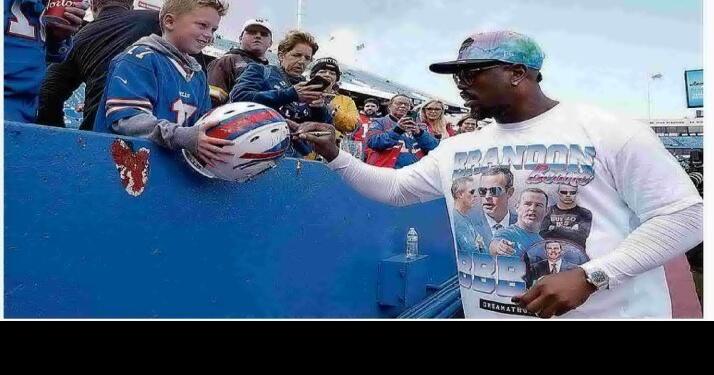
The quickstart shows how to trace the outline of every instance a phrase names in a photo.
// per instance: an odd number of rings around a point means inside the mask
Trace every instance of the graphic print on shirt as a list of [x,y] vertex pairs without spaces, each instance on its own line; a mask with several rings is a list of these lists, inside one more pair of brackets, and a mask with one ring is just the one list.
[[451,192],[454,201],[452,214],[460,283],[462,288],[480,295],[480,307],[485,310],[514,315],[531,315],[510,302],[511,298],[525,293],[541,277],[570,270],[589,261],[586,251],[586,242],[590,232],[593,214],[587,208],[579,206],[578,195],[595,177],[594,167],[596,152],[594,148],[580,145],[538,145],[510,146],[456,153]]

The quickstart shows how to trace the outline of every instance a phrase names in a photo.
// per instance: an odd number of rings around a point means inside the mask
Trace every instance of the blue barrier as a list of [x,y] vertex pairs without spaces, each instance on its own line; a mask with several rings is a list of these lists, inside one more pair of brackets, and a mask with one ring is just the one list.
[[[5,318],[391,318],[400,313],[378,306],[378,262],[403,252],[408,227],[415,227],[419,232],[421,253],[429,256],[427,284],[442,284],[456,272],[453,247],[444,201],[397,209],[367,200],[356,193],[321,163],[305,162],[300,173],[296,173],[296,160],[287,159],[252,183],[238,184],[205,179],[191,170],[178,155],[140,139],[41,126],[5,122]],[[150,151],[147,183],[138,197],[126,193],[110,151],[117,138],[125,140],[136,151],[143,147]]]
[[462,305],[460,291],[459,277],[456,275],[448,280],[443,284],[430,296],[426,298],[421,302],[408,309],[399,315],[398,318],[403,319],[445,319],[454,317],[458,313],[462,312]]

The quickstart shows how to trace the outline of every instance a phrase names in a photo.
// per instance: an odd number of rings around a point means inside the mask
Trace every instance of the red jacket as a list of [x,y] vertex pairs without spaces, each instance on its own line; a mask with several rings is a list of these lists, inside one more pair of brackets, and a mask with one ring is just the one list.
[[415,163],[438,146],[439,141],[435,138],[425,129],[427,125],[421,124],[424,130],[418,135],[413,136],[397,127],[397,120],[390,115],[384,117],[372,120],[370,128],[365,142],[366,148],[366,163],[374,166],[398,169]]
[[373,119],[360,111],[359,118],[359,122],[361,126],[356,129],[353,137],[354,141],[360,142],[364,142],[365,138],[369,129],[369,126],[372,120]]

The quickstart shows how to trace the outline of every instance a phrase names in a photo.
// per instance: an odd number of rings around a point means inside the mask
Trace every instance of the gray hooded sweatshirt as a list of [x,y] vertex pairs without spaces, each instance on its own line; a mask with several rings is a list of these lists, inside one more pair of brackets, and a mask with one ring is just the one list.
[[[158,119],[153,114],[143,113],[126,119],[122,119],[112,124],[113,131],[123,135],[147,138],[155,143],[173,150],[184,148],[193,153],[197,153],[199,130],[198,126],[185,127],[164,119]],[[176,47],[160,36],[154,34],[140,39],[132,46],[142,45],[150,48],[177,61],[188,72],[194,74],[201,71],[201,66],[193,57],[179,51]]]

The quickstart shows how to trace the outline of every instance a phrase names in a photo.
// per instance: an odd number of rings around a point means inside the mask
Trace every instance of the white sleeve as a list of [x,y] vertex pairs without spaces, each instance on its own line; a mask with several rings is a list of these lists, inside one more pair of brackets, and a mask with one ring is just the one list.
[[611,289],[638,275],[660,266],[700,244],[703,238],[703,202],[676,213],[655,217],[642,225],[634,231],[612,252],[603,257],[591,261],[582,266],[587,271],[595,269],[601,269],[609,276]]
[[687,251],[703,241],[703,202],[692,182],[677,161],[667,150],[651,129],[644,127],[632,136],[619,152],[609,161],[615,184],[620,196],[640,220],[643,224],[629,235],[614,251],[583,266],[586,270],[600,267],[610,278],[610,286],[614,287],[627,280],[664,264],[669,260]]
[[614,156],[608,160],[616,188],[621,198],[643,223],[654,217],[674,213],[702,202],[701,198],[692,181],[678,162],[666,149],[655,133],[648,127],[642,126]]
[[366,164],[341,149],[337,158],[327,166],[342,176],[343,180],[364,196],[379,202],[396,206],[405,206],[413,204],[426,202],[443,197],[440,175],[437,158],[429,154],[416,163],[401,169],[380,168]]

